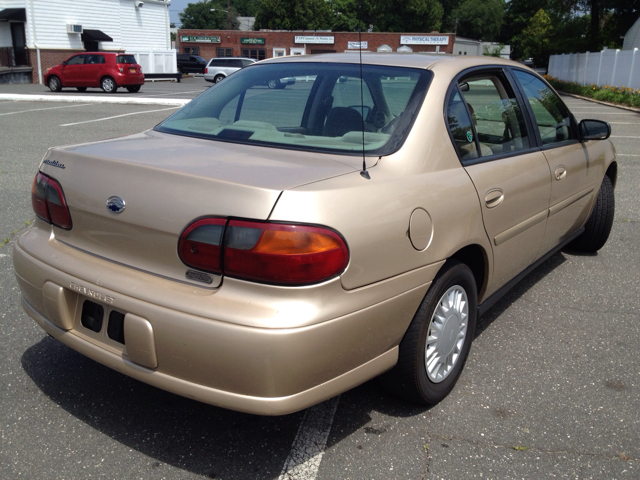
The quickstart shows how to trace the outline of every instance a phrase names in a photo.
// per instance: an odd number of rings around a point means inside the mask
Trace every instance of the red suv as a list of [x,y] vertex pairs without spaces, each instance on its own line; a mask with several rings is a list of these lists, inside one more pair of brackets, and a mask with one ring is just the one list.
[[89,87],[102,88],[105,93],[115,93],[119,87],[125,87],[130,93],[138,92],[144,83],[144,76],[140,66],[133,55],[104,52],[87,52],[71,56],[60,64],[51,68],[46,71],[44,82],[52,91],[59,92],[64,87],[75,87],[78,91],[83,92]]

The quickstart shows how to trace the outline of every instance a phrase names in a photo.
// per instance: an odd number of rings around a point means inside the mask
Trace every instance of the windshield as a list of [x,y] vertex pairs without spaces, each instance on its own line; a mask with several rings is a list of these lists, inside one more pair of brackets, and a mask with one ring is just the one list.
[[156,127],[157,131],[221,141],[357,155],[364,151],[374,155],[390,154],[400,147],[410,128],[417,110],[423,99],[432,74],[428,70],[370,65],[362,65],[362,90],[360,79],[360,64],[301,63],[256,64],[237,72],[208,90]]

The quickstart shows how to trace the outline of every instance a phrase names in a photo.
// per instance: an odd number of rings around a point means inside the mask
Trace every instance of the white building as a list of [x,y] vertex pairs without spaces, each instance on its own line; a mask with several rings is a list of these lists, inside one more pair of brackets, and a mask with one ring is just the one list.
[[[136,54],[145,74],[150,73],[175,71],[175,53],[171,54],[171,44],[169,32],[169,14],[168,9],[171,0],[0,0],[0,65],[6,67],[28,66],[32,68],[33,82],[41,82],[42,74],[47,68],[58,64],[73,54],[84,51],[119,51]],[[158,58],[155,52],[162,53]]]
[[633,25],[628,31],[624,37],[624,40],[622,50],[632,50],[635,48],[640,48],[640,16]]

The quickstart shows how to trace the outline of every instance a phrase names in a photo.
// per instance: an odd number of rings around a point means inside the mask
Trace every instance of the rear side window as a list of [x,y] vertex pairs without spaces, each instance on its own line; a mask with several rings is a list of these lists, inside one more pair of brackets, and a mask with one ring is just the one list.
[[535,122],[539,132],[543,145],[549,145],[575,139],[576,138],[571,121],[571,115],[568,109],[557,95],[543,82],[533,75],[516,69],[514,73],[523,89],[527,97],[535,118]]
[[137,63],[135,58],[134,55],[118,55],[116,58],[116,63],[121,64],[135,64]]
[[237,68],[243,68],[243,65],[241,60],[239,59],[234,59],[232,60],[228,60],[229,64],[230,67]]
[[474,139],[474,135],[472,126],[472,122],[463,100],[457,89],[451,98],[447,110],[447,116],[448,126],[456,148],[461,160],[467,160],[477,157],[477,148]]

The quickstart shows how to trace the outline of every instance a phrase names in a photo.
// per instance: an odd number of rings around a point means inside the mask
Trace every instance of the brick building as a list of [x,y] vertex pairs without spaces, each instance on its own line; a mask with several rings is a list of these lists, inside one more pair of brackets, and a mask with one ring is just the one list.
[[345,32],[271,31],[241,31],[180,29],[177,36],[176,47],[180,53],[189,53],[199,55],[207,59],[215,57],[248,57],[260,60],[280,56],[354,51],[385,52],[435,52],[452,55],[456,34],[435,32],[430,34],[410,33],[364,33]]

